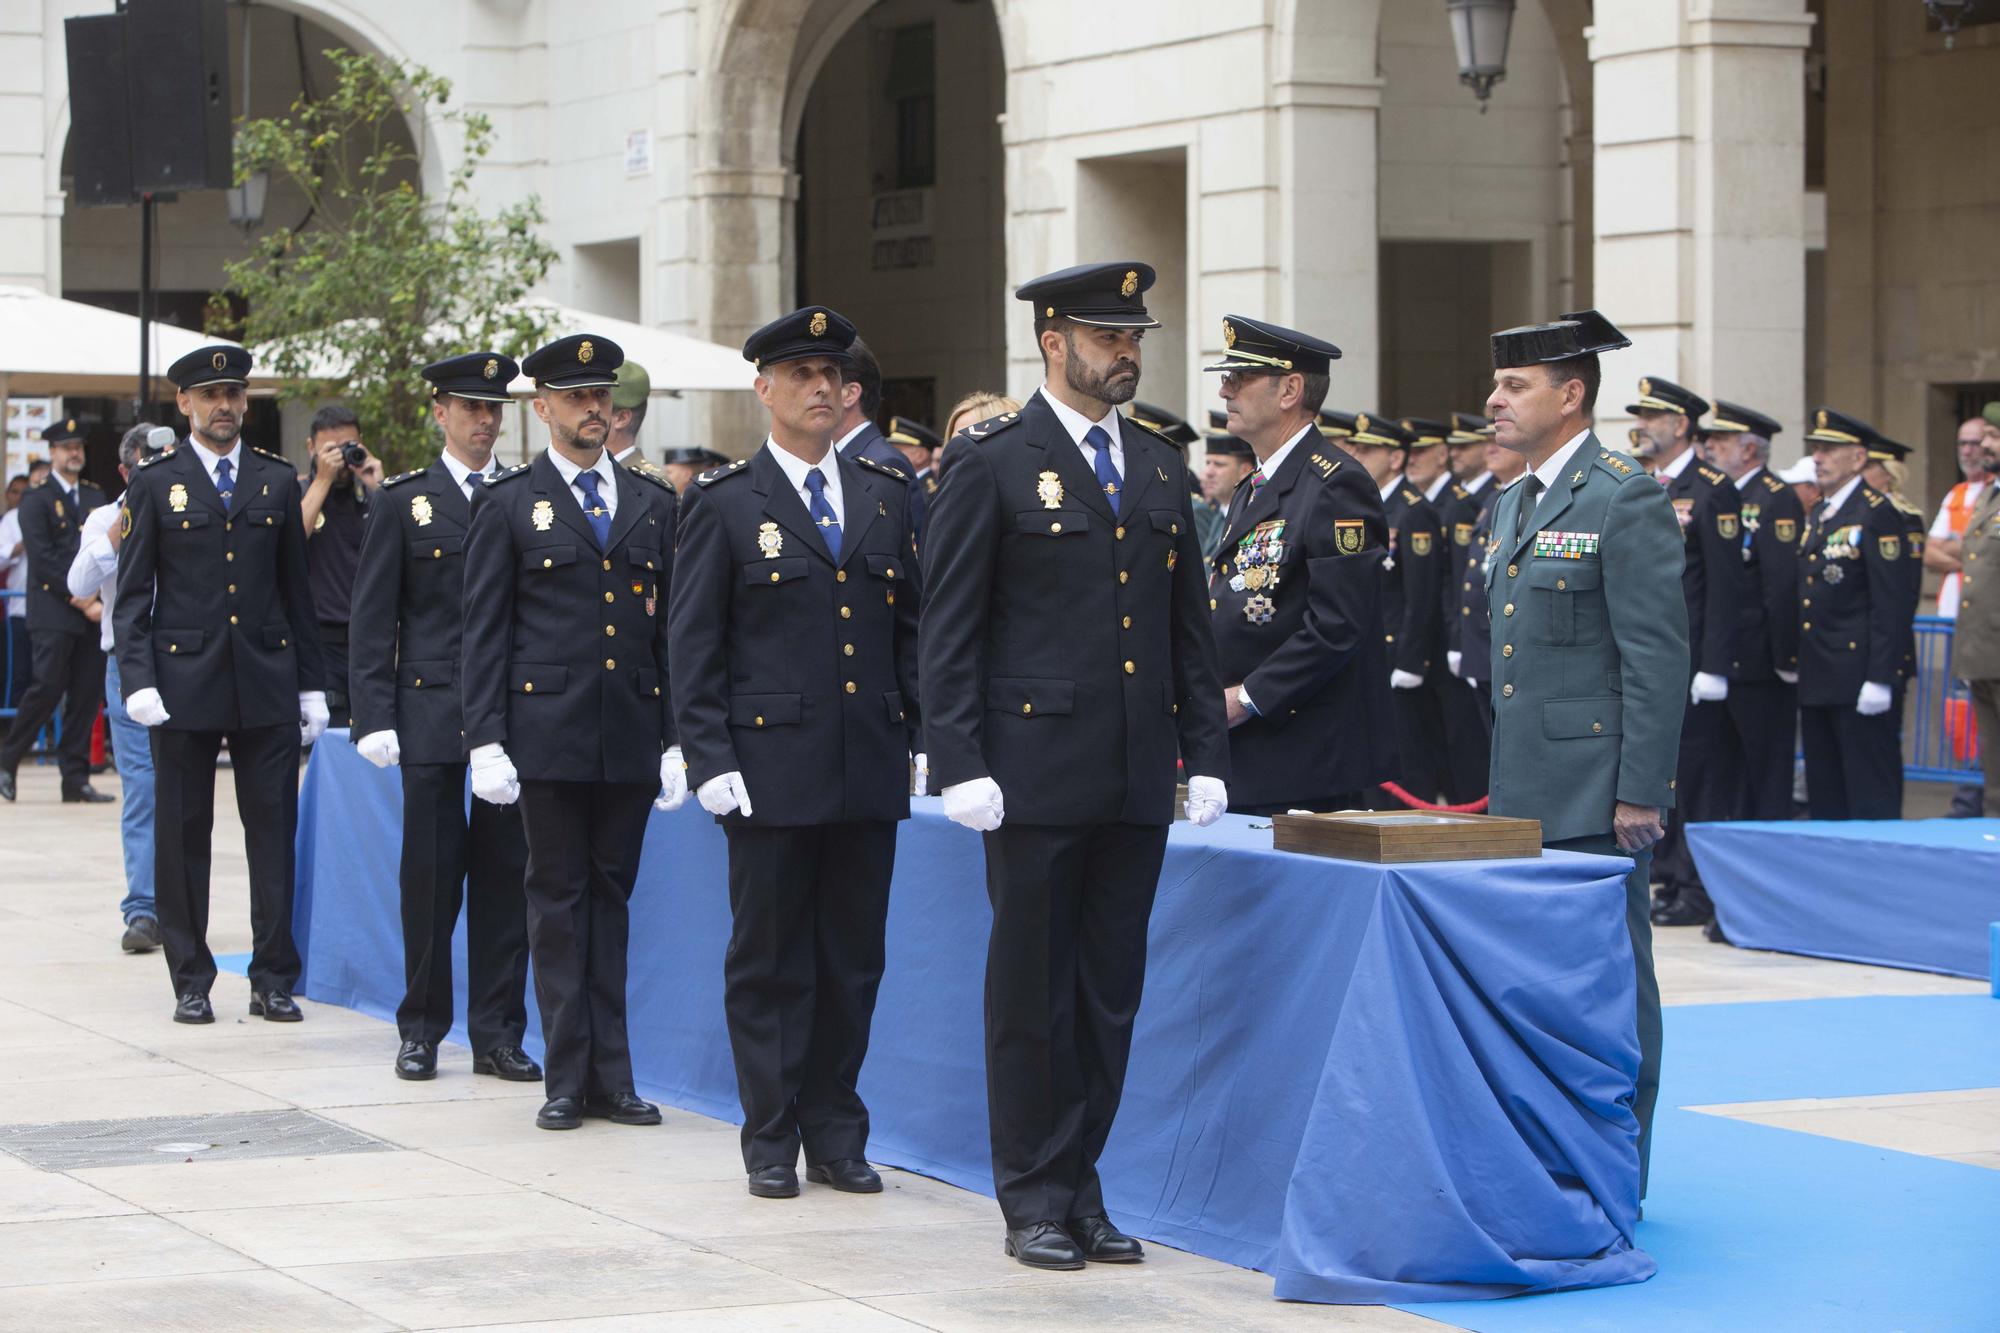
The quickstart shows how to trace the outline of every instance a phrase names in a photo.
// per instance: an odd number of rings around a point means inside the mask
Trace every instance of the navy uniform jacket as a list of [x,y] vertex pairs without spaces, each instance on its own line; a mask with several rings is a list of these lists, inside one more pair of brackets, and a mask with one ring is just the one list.
[[607,547],[601,551],[579,502],[546,452],[493,478],[475,495],[466,558],[462,688],[467,750],[489,743],[503,743],[522,780],[658,783],[661,750],[675,741],[669,687],[665,597],[670,586],[674,527],[645,492],[666,489],[644,474],[613,467],[617,498]]
[[1693,670],[1726,677],[1735,669],[1738,628],[1743,605],[1752,595],[1741,553],[1740,497],[1726,475],[1692,458],[1666,488],[1682,531],[1685,551],[1682,582],[1687,611],[1689,645]]
[[932,782],[938,789],[988,775],[1002,788],[1008,822],[1045,825],[1166,824],[1173,820],[1177,748],[1189,774],[1229,779],[1229,747],[1203,568],[1179,452],[1170,441],[1126,418],[1119,423],[1125,455],[1126,508],[1117,517],[1077,446],[1040,393],[1022,409],[963,430],[931,519],[922,623],[921,691]]
[[870,421],[864,423],[858,434],[838,452],[849,461],[865,457],[906,481],[908,510],[918,550],[921,550],[926,527],[928,492],[924,484],[912,475],[908,459],[884,438],[875,424]]
[[1799,597],[1798,550],[1803,528],[1803,508],[1793,488],[1764,469],[1748,481],[1740,493],[1744,551],[1749,588],[1742,602],[1731,679],[1754,681],[1774,680],[1776,669],[1797,670],[1799,634]]
[[1449,616],[1448,628],[1457,631],[1454,645],[1460,652],[1462,676],[1483,682],[1490,680],[1492,645],[1487,573],[1496,543],[1493,530],[1494,516],[1502,487],[1496,482],[1485,488],[1481,497],[1486,502],[1478,515],[1465,553],[1461,557],[1454,546],[1454,559],[1459,563],[1452,580],[1456,588],[1455,607]]
[[382,730],[395,729],[404,764],[454,764],[466,757],[459,675],[470,504],[443,461],[385,481],[369,507],[353,590],[349,633],[350,691],[356,738]]
[[147,688],[158,688],[169,715],[169,729],[219,731],[297,723],[300,693],[325,689],[324,666],[307,574],[305,539],[295,472],[281,456],[246,446],[240,449],[231,503],[226,509],[194,447],[186,444],[139,465],[126,492],[113,630],[125,697]]
[[67,498],[60,484],[47,477],[27,490],[20,503],[20,524],[28,572],[25,613],[27,629],[97,635],[98,629],[71,601],[66,578],[79,547],[84,515],[107,502],[100,488],[86,480],[79,480],[74,502]]
[[725,816],[724,823],[803,825],[908,817],[909,755],[917,747],[917,633],[921,586],[912,557],[906,477],[867,458],[838,460],[843,512],[840,560],[834,562],[803,502],[766,446],[749,459],[704,474],[683,499],[670,610],[671,643],[678,679],[674,705],[691,787],[733,770],[742,772],[754,813]]
[[1913,585],[1921,582],[1921,558],[1909,556],[1904,516],[1880,493],[1862,481],[1832,517],[1808,517],[1800,550],[1799,701],[1801,705],[1853,707],[1865,682],[1894,687],[1902,678],[1914,611]]
[[1887,493],[1885,497],[1901,514],[1904,522],[1903,558],[1917,562],[1916,576],[1910,580],[1909,594],[1911,626],[1905,645],[1903,676],[1912,679],[1916,673],[1916,647],[1914,631],[1914,619],[1921,602],[1922,588],[1921,560],[1928,535],[1928,523],[1923,512],[1894,493]]
[[1439,514],[1415,486],[1399,481],[1383,505],[1390,539],[1386,555],[1379,560],[1384,592],[1385,639],[1389,647],[1389,666],[1423,677],[1429,674],[1434,664],[1443,664],[1442,601],[1448,556],[1443,546]]
[[1244,487],[1217,552],[1209,584],[1219,675],[1224,687],[1244,684],[1259,715],[1229,731],[1233,804],[1253,806],[1316,798],[1368,788],[1392,775],[1396,754],[1381,606],[1380,564],[1387,541],[1379,490],[1359,466],[1310,430],[1254,496]]
[[1500,487],[1490,476],[1476,492],[1453,480],[1438,505],[1441,532],[1447,549],[1446,571],[1442,582],[1443,647],[1448,651],[1460,651],[1462,658],[1476,661],[1478,666],[1465,668],[1474,679],[1484,679],[1484,646],[1489,643],[1482,624],[1475,643],[1482,649],[1476,658],[1465,644],[1472,617],[1485,615],[1483,568],[1484,548],[1477,539],[1480,520],[1489,514]]

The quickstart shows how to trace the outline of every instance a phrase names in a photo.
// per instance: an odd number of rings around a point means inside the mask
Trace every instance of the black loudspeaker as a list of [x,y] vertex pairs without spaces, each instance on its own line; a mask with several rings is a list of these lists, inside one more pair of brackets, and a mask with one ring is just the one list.
[[114,14],[66,19],[65,25],[71,118],[70,157],[76,203],[83,205],[127,205],[134,201],[128,107],[128,86],[125,56],[125,15]]
[[226,189],[232,185],[232,142],[229,111],[228,34],[224,0],[132,0],[125,12],[132,186],[139,191]]

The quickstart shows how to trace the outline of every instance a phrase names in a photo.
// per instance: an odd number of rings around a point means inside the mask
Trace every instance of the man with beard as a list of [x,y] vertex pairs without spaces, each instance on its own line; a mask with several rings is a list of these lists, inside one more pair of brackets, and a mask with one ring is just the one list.
[[1628,406],[1648,444],[1654,476],[1666,490],[1684,539],[1682,578],[1688,639],[1694,671],[1677,764],[1677,798],[1653,860],[1663,887],[1652,912],[1653,924],[1663,926],[1705,925],[1715,914],[1686,842],[1687,822],[1728,819],[1732,805],[1730,779],[1720,770],[1730,673],[1736,670],[1740,617],[1750,592],[1742,556],[1741,497],[1726,475],[1698,460],[1694,450],[1699,418],[1709,410],[1708,401],[1662,378],[1641,378],[1638,400]]
[[527,849],[517,806],[465,801],[466,753],[460,685],[465,545],[474,493],[495,470],[492,456],[517,363],[497,352],[481,351],[437,361],[420,372],[433,388],[432,415],[444,434],[444,451],[432,465],[385,481],[370,512],[353,589],[349,642],[357,751],[379,767],[399,766],[403,799],[400,887],[406,991],[396,1013],[401,1043],[393,1070],[403,1080],[434,1078],[438,1048],[453,1021],[452,937],[462,903],[467,925],[467,1020],[475,1072],[524,1083],[539,1080],[543,1071],[523,1051],[527,941],[523,880]]
[[1648,912],[1649,850],[1663,835],[1663,809],[1674,803],[1674,770],[1689,673],[1685,602],[1678,582],[1684,544],[1664,489],[1626,456],[1602,447],[1589,426],[1601,378],[1598,353],[1631,345],[1598,311],[1582,311],[1548,323],[1493,334],[1494,390],[1486,405],[1500,444],[1523,455],[1529,472],[1497,500],[1491,524],[1498,540],[1487,573],[1495,651],[1491,659],[1495,712],[1490,789],[1492,815],[1539,819],[1545,847],[1634,858],[1626,882],[1625,917],[1636,969],[1639,1067],[1633,1109],[1639,1124],[1640,1196],[1644,1197],[1661,1056],[1661,1018]]
[[[1980,755],[1984,776],[1982,807],[1986,818],[2000,817],[2000,599],[1987,584],[1992,570],[2000,561],[2000,487],[1989,483],[1982,488],[1952,553],[1962,572],[1953,647],[1952,674],[1969,682],[1980,737],[1985,738]],[[2000,476],[2000,432],[1985,431],[1977,463],[1960,453],[1967,472]]]
[[467,544],[463,639],[465,733],[474,796],[503,806],[519,800],[528,851],[525,876],[529,940],[544,1039],[547,1100],[535,1119],[541,1129],[569,1131],[591,1115],[627,1125],[658,1125],[659,1110],[636,1096],[625,1024],[628,917],[650,805],[676,809],[687,797],[685,772],[669,706],[667,631],[660,604],[671,579],[673,511],[650,502],[647,489],[669,494],[664,482],[613,462],[607,449],[620,347],[601,336],[577,333],[528,355],[522,368],[536,383],[535,409],[552,442],[533,462],[500,472],[475,495]]
[[1074,267],[1024,284],[1015,294],[1031,304],[1046,382],[1022,409],[967,428],[939,497],[925,578],[920,681],[930,760],[948,818],[984,834],[992,923],[986,979],[986,1054],[996,1194],[1007,1223],[1006,1252],[1028,1267],[1062,1269],[1142,1259],[1142,1247],[1108,1221],[1097,1165],[1118,1107],[1144,975],[1147,926],[1173,816],[1177,751],[1188,775],[1187,816],[1204,826],[1227,808],[1228,740],[1201,557],[1178,449],[1115,410],[1137,392],[1143,331],[1156,326],[1141,301],[1155,271],[1135,261]]
[[167,369],[191,428],[184,446],[142,463],[126,491],[114,612],[116,649],[129,717],[150,729],[156,780],[155,896],[162,942],[176,999],[175,1022],[206,1024],[214,1018],[209,996],[217,968],[206,942],[215,769],[220,746],[227,740],[248,863],[253,938],[249,1013],[273,1022],[297,1022],[304,1016],[291,994],[302,967],[291,932],[299,748],[314,743],[329,721],[296,475],[282,456],[245,446],[240,437],[252,358],[244,348],[224,345],[199,348]]

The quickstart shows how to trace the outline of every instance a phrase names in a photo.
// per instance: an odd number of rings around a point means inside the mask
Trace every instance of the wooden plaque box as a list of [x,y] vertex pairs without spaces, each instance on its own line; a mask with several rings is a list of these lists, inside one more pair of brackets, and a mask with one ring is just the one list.
[[1280,814],[1273,817],[1274,847],[1279,850],[1376,863],[1398,863],[1509,858],[1538,858],[1542,851],[1539,820],[1421,811],[1382,812],[1355,811],[1319,814]]

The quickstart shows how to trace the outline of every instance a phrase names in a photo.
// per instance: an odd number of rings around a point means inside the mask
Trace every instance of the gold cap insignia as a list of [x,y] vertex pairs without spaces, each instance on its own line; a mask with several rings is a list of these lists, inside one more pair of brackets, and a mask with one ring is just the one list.
[[595,354],[593,345],[590,340],[584,340],[580,346],[577,354],[579,363],[586,364],[593,360]]
[[1653,392],[1651,382],[1649,378],[1642,378],[1639,383],[1639,392],[1641,396],[1651,396]]
[[225,352],[217,351],[211,356],[211,365],[214,370],[219,371],[225,369],[227,360]]
[[1237,336],[1234,326],[1226,319],[1223,324],[1223,331],[1225,348],[1233,348]]
[[1052,305],[1045,307],[1045,317],[1053,318],[1055,315],[1055,309]]
[[1356,413],[1356,433],[1369,431],[1370,427],[1370,420],[1366,413]]
[[491,380],[497,377],[499,366],[497,358],[489,358],[486,362],[482,372],[484,378]]
[[1816,424],[1816,429],[1825,430],[1828,423],[1828,415],[1826,411],[1822,409],[1817,413]]
[[1139,279],[1136,271],[1127,270],[1120,287],[1120,296],[1128,299],[1134,295],[1138,288]]
[[828,321],[825,312],[816,310],[808,325],[810,336],[817,337],[824,335],[828,327]]
[[75,432],[78,428],[75,419],[69,419],[66,423],[66,429],[71,432]]

